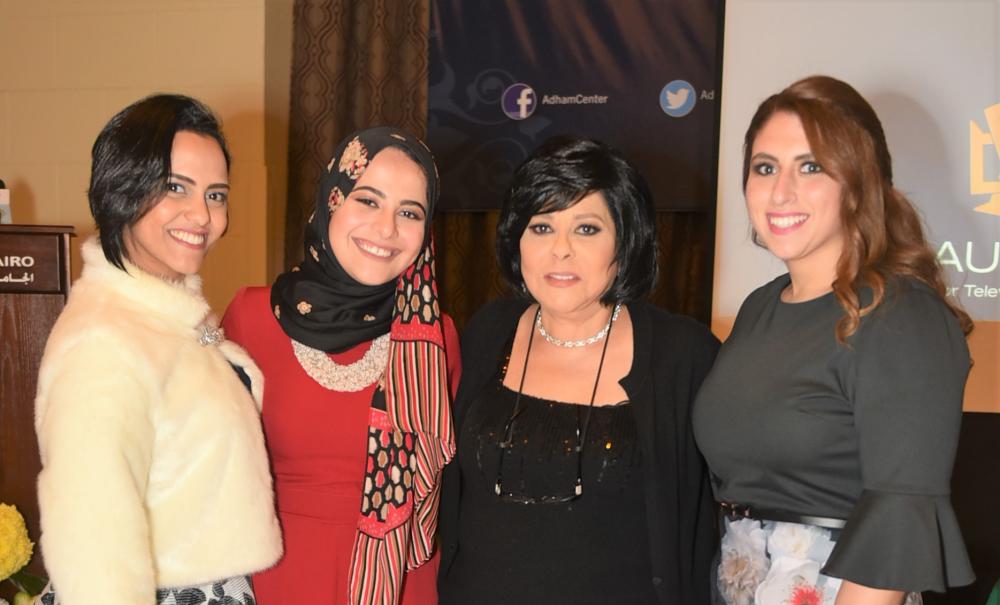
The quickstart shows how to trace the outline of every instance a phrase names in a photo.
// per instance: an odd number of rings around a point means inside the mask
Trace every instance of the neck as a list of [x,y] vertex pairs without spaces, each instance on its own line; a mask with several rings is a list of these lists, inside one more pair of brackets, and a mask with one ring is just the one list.
[[608,307],[597,302],[581,309],[566,312],[556,311],[543,306],[541,310],[541,318],[546,331],[554,337],[563,340],[573,340],[589,338],[607,326],[614,308]]
[[814,299],[831,292],[833,288],[833,283],[836,278],[836,266],[821,268],[812,267],[808,268],[788,263],[788,267],[791,280],[789,285],[782,294],[782,299],[786,302],[802,302]]

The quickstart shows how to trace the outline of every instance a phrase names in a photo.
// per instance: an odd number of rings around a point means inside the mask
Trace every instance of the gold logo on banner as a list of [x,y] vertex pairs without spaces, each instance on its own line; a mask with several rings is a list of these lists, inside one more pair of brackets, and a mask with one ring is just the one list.
[[1000,160],[1000,103],[988,107],[984,111],[988,132],[984,132],[974,120],[970,120],[970,193],[974,195],[991,194],[987,202],[976,207],[974,211],[1000,216],[1000,175],[993,179],[987,181],[984,168],[984,158],[987,147],[992,145],[996,154]]

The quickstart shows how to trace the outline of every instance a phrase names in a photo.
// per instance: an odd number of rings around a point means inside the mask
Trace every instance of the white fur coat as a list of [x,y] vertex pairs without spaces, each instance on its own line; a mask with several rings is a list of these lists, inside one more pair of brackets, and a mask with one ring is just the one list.
[[[273,506],[273,494],[259,416],[263,377],[247,354],[232,342],[206,346],[199,345],[200,326],[211,314],[195,275],[173,285],[127,264],[127,273],[108,263],[96,238],[82,245],[84,270],[48,340],[39,376],[35,420],[43,466],[38,482],[42,532],[40,541],[47,569],[62,605],[149,605],[155,602],[155,587],[194,585],[257,571],[274,564],[281,554],[281,537]],[[252,397],[229,363],[244,367],[253,384]]]

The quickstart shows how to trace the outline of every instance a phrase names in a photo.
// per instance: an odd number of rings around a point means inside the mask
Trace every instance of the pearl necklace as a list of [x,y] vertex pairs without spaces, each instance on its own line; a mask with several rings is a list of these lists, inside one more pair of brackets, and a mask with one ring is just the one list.
[[609,331],[612,323],[617,320],[621,307],[621,303],[617,303],[607,324],[596,334],[588,338],[576,340],[563,340],[553,337],[547,332],[542,323],[541,313],[537,313],[536,327],[540,335],[549,343],[555,346],[566,348],[574,348],[588,346],[593,344],[605,338]]
[[326,352],[309,347],[293,339],[291,341],[295,356],[303,370],[314,380],[326,389],[342,392],[359,392],[379,380],[387,368],[390,337],[388,333],[374,339],[368,351],[358,360],[350,364],[342,365],[333,361]]

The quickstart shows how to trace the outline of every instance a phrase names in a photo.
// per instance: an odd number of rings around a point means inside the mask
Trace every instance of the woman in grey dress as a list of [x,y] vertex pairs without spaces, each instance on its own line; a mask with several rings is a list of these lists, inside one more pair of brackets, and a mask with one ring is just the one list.
[[719,600],[731,605],[774,604],[898,605],[906,599],[919,600],[918,592],[966,584],[974,578],[949,499],[949,484],[961,419],[963,392],[970,361],[965,338],[972,328],[971,319],[946,296],[943,277],[912,204],[893,186],[891,162],[882,127],[873,109],[851,86],[830,77],[815,76],[797,82],[762,103],[745,135],[744,192],[755,241],[784,262],[789,272],[754,291],[741,306],[735,325],[700,393],[694,411],[695,434],[711,470],[713,489],[724,513],[722,548],[716,583]]

